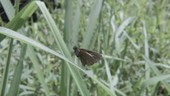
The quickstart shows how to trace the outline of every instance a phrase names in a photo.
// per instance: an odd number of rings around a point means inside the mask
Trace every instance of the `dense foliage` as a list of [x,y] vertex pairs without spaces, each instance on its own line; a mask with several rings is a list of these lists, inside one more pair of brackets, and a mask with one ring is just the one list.
[[[0,90],[0,96],[166,96],[170,95],[169,73],[170,43],[170,26],[170,4],[169,0],[64,0],[47,2],[49,0],[39,1],[34,0],[26,3],[22,7],[20,6],[24,0],[16,0],[13,5],[7,0],[1,0],[0,2],[4,10],[2,13],[6,13],[6,17],[10,21],[4,21],[3,16],[1,16],[0,25],[1,23],[0,32]],[[81,61],[73,54],[73,46],[77,46],[103,54],[102,55],[103,59],[99,62],[91,66],[82,66]]]

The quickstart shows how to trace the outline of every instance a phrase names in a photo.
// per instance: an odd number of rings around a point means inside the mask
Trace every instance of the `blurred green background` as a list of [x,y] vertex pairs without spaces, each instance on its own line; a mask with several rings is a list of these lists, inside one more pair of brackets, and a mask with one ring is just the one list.
[[[1,0],[0,11],[1,18],[0,19],[0,78],[0,96],[166,96],[170,95],[170,69],[169,71],[170,65],[170,32],[169,34],[170,26],[170,0],[44,0],[40,1],[36,0]],[[82,66],[81,61],[73,54],[73,46],[77,46],[100,53],[102,54],[103,58],[101,61],[91,66]]]

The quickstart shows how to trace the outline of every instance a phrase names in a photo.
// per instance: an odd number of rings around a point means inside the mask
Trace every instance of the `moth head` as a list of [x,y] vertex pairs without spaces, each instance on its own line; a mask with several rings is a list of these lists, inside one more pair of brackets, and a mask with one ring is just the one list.
[[74,46],[73,49],[76,50],[78,49],[77,46]]
[[74,53],[75,53],[77,57],[79,57],[80,49],[76,46],[74,46],[73,49],[74,49]]

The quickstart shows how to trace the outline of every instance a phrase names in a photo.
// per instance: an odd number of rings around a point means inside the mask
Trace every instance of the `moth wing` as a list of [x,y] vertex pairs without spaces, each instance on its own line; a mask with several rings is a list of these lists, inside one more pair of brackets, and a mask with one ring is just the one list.
[[91,65],[95,63],[101,59],[103,57],[98,53],[94,52],[84,49],[80,49],[81,52],[80,53],[79,57],[83,65],[83,66],[87,64],[87,65]]
[[99,60],[102,58],[101,54],[91,51],[84,49],[80,49],[84,52],[85,51],[86,52],[91,55],[92,55],[93,58]]

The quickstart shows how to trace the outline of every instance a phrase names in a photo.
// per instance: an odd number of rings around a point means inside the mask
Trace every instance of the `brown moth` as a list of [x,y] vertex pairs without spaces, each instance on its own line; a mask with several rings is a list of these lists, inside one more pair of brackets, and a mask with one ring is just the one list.
[[84,65],[82,66],[88,65],[92,65],[97,62],[101,59],[102,59],[102,56],[98,53],[94,52],[84,49],[79,48],[75,46],[76,47],[73,47],[75,55],[80,59],[82,64]]

